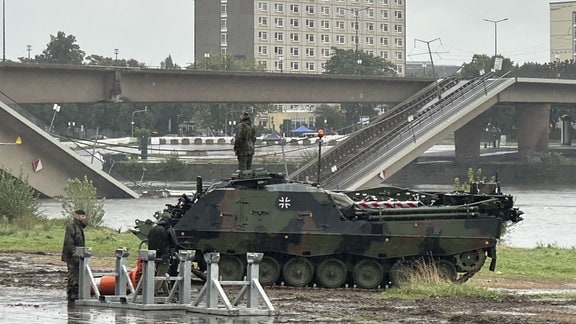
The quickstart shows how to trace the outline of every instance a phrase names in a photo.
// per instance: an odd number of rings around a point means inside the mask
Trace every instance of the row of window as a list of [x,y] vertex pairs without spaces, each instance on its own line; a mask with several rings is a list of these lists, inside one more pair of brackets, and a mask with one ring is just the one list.
[[[291,61],[286,65],[290,68],[285,72],[290,72],[292,71],[297,72],[301,70],[301,64],[304,65],[304,71],[312,72],[316,72],[317,67],[316,62],[307,62]],[[272,60],[273,65],[273,69],[277,71],[284,72],[285,62],[282,60]],[[262,60],[258,62],[264,69],[268,70],[268,61]],[[399,75],[403,74],[403,65],[396,65],[396,71]],[[325,71],[325,62],[320,64],[321,71]]]
[[[317,35],[321,43],[325,44],[329,44],[333,43],[342,45],[346,43],[346,35],[314,34],[305,34],[304,37],[307,43],[316,43]],[[368,36],[364,36],[364,45],[375,45],[377,40],[379,40],[379,44],[383,46],[389,46],[389,37],[381,36],[382,37]],[[268,36],[268,32],[260,31],[257,35],[259,43],[267,42],[269,40]],[[274,42],[284,42],[284,32],[273,32]],[[299,43],[301,35],[298,33],[289,33],[289,39],[291,43]],[[353,45],[361,42],[361,36],[352,35],[350,37],[350,41]],[[404,38],[393,38],[395,47],[400,47],[404,46],[403,42]],[[225,43],[226,33],[222,33],[222,43]]]
[[[349,23],[350,28],[349,31],[364,30],[368,32],[372,32],[376,30],[378,24],[380,32],[389,32],[389,23],[384,23],[376,24],[372,22],[368,22],[362,23],[353,21]],[[320,20],[319,25],[321,29],[331,29],[333,25],[337,30],[346,31],[346,25],[345,21]],[[312,29],[316,28],[317,20],[309,19],[305,19],[304,24],[308,29]],[[268,27],[268,21],[267,17],[258,17],[258,28]],[[300,19],[290,19],[290,27],[294,29],[300,29]],[[274,27],[284,28],[284,18],[274,18]],[[394,24],[394,31],[401,34],[404,30],[404,25],[400,24]],[[225,30],[227,26],[226,19],[223,18],[221,22],[221,30]]]
[[[320,48],[321,57],[326,58],[330,57],[333,53],[330,48]],[[258,46],[258,56],[266,56],[269,54],[268,47],[264,46]],[[283,57],[284,53],[284,47],[273,47],[274,55],[279,57]],[[311,58],[315,57],[316,49],[314,48],[305,48],[306,57]],[[294,48],[290,48],[290,57],[296,57],[300,55],[300,48],[296,48],[292,47]],[[389,51],[381,50],[383,51],[379,51],[379,56],[382,58],[387,60],[390,59]],[[402,51],[394,51],[394,58],[397,60],[403,60],[404,56]],[[369,55],[374,55],[374,51],[366,51]]]
[[[344,17],[348,11],[348,17],[354,19],[359,18],[357,19],[376,18],[376,11],[381,19],[389,19],[390,15],[389,14],[390,10],[386,9],[380,9],[368,8],[358,9],[354,8],[352,9],[344,7],[334,7],[335,17]],[[320,9],[320,13],[324,16],[331,16],[331,7],[327,6],[321,6]],[[404,15],[402,10],[394,10],[394,15],[392,16],[398,20],[403,20]],[[291,12],[295,14],[299,14],[299,5],[289,5],[292,7]],[[315,14],[314,6],[306,6],[306,12],[309,14]]]
[[[288,4],[276,2],[273,2],[270,6],[274,12],[281,13],[287,9],[293,13],[298,13],[302,10],[307,13],[314,14],[316,10],[316,6],[312,4],[301,5],[296,3],[292,4]],[[390,4],[390,0],[364,0],[363,3],[367,5],[384,5],[386,6]],[[268,11],[270,2],[268,1],[257,1],[257,9],[260,11]],[[320,12],[324,14],[328,14],[330,6],[326,6],[320,5]],[[403,6],[403,0],[393,0],[392,3],[397,6]],[[348,4],[355,5],[361,4],[361,0],[349,0]],[[333,3],[340,4],[344,4],[347,2],[344,0],[332,0]],[[321,0],[321,2],[325,2],[330,3],[330,0]]]
[[[333,54],[332,49],[328,48],[320,48],[320,57],[327,58]],[[258,56],[265,56],[269,55],[268,46],[258,46],[258,50],[257,52]],[[316,52],[317,48],[306,48],[304,49],[306,57],[311,58],[315,57]],[[284,53],[284,47],[276,46],[273,49],[274,56],[283,57]],[[300,56],[300,51],[303,49],[296,47],[290,47],[290,57],[296,57]],[[379,56],[384,59],[389,59],[389,51],[381,50],[383,51],[379,51]],[[402,51],[395,51],[395,60],[402,60],[404,56]],[[366,51],[369,55],[374,55],[374,51]]]

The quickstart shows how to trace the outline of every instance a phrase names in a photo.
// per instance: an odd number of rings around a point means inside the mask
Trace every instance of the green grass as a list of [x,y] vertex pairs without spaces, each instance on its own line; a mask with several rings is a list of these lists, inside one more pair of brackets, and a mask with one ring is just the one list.
[[[475,277],[510,279],[517,279],[529,281],[548,281],[559,284],[573,282],[576,278],[574,267],[576,263],[576,248],[565,249],[552,246],[539,246],[535,248],[514,248],[506,246],[498,246],[496,272],[489,271],[489,264],[491,259],[488,258],[482,269]],[[417,299],[435,297],[453,297],[474,296],[499,300],[504,297],[505,293],[488,290],[472,280],[463,284],[453,283],[440,279],[435,268],[418,266],[416,272],[410,275],[406,283],[399,287],[393,287],[381,295],[386,298]],[[554,298],[558,295],[545,293],[536,298]],[[573,298],[576,294],[560,294],[561,298]]]
[[[24,230],[19,226],[4,221],[0,221],[0,250],[5,251],[13,250],[22,251],[40,251],[50,253],[60,253],[63,243],[65,228],[68,220],[64,219],[53,219],[49,220],[40,218],[33,224],[28,224]],[[95,257],[107,257],[114,258],[114,251],[119,247],[127,247],[131,252],[129,259],[130,262],[135,262],[140,241],[134,234],[128,232],[120,233],[107,227],[93,227],[87,226],[85,230],[86,246],[91,248]]]
[[553,246],[539,246],[531,249],[523,248],[513,248],[505,246],[499,246],[497,250],[497,256],[496,271],[493,273],[489,271],[488,266],[491,259],[487,258],[487,263],[482,269],[480,274],[503,276],[513,278],[521,278],[539,280],[575,281],[576,273],[574,269],[576,262],[576,248],[560,248]]

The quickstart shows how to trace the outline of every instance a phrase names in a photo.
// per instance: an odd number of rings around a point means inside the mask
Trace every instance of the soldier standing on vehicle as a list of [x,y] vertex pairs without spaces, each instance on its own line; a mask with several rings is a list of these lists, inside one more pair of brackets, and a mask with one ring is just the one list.
[[240,116],[240,122],[236,126],[236,132],[234,144],[234,150],[238,160],[239,166],[238,165],[239,170],[252,170],[252,160],[255,150],[254,146],[256,139],[255,130],[251,122],[249,114],[247,112],[243,112]]
[[68,301],[74,301],[78,299],[79,289],[79,257],[76,251],[76,247],[85,247],[85,242],[84,229],[86,226],[85,222],[87,217],[85,212],[82,210],[75,210],[73,219],[66,227],[62,252],[61,260],[66,262],[68,275],[67,276],[67,293]]

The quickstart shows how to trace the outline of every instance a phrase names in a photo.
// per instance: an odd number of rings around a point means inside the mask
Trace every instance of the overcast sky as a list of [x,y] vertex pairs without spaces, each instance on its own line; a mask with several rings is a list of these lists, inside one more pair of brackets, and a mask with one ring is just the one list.
[[[6,8],[5,52],[6,58],[14,60],[28,55],[25,45],[31,45],[31,56],[39,54],[45,49],[50,40],[50,36],[60,31],[76,36],[77,43],[87,55],[96,54],[114,58],[114,49],[119,48],[119,58],[133,58],[150,66],[158,66],[170,53],[175,63],[184,66],[193,61],[193,0],[100,0],[96,1],[76,0],[4,0]],[[430,43],[435,64],[446,64],[459,65],[470,60],[474,53],[494,55],[494,24],[483,20],[488,19],[495,21],[505,18],[509,20],[498,23],[498,52],[511,59],[516,63],[549,61],[549,0],[405,0],[407,5],[407,36],[406,41],[407,61],[429,61],[426,44],[415,40],[429,41],[440,38]]]

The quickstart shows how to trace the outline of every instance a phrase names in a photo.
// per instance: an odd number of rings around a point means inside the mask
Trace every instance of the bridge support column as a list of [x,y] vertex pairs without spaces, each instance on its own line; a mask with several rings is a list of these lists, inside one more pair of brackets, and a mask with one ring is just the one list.
[[542,151],[548,148],[550,111],[550,104],[516,104],[516,120],[518,144],[518,150],[520,154]]
[[458,130],[454,132],[455,142],[455,159],[457,164],[475,164],[478,162],[480,154],[480,145],[483,126],[483,118],[477,117],[469,122]]

